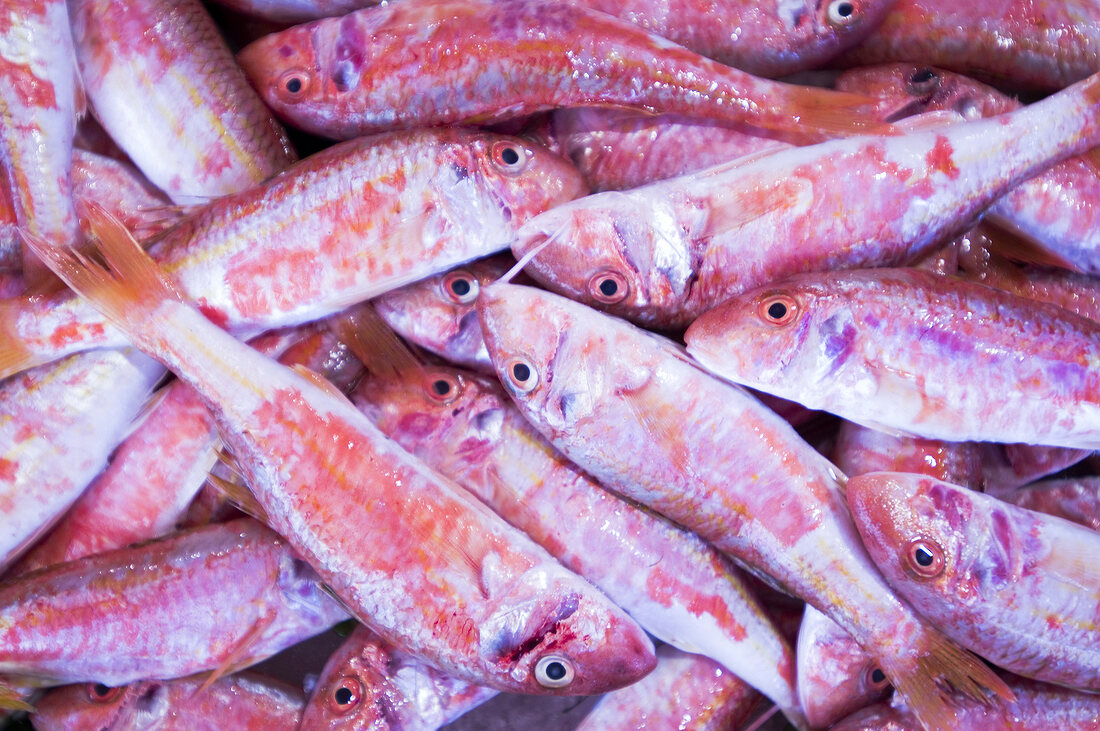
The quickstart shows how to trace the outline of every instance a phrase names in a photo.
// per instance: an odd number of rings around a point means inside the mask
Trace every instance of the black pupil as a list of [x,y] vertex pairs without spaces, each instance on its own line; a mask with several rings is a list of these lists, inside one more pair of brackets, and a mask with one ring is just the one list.
[[288,92],[293,93],[298,93],[302,87],[302,83],[300,79],[296,77],[293,77],[286,82],[286,88]]
[[910,82],[913,84],[923,84],[932,80],[935,76],[934,72],[930,69],[923,69],[914,72],[910,78]]
[[346,705],[352,702],[354,695],[353,691],[346,687],[340,687],[335,691],[334,698],[337,704],[342,705]]
[[612,297],[618,292],[618,284],[612,279],[603,279],[599,284],[599,289],[602,294],[607,297]]
[[518,153],[514,148],[506,147],[501,150],[500,156],[503,163],[510,166],[518,163],[520,158]]
[[525,382],[530,378],[531,374],[530,368],[526,364],[520,363],[513,364],[512,374],[517,382]]
[[470,281],[463,279],[456,279],[451,284],[451,289],[454,294],[460,297],[462,297],[470,293],[471,289]]
[[104,684],[98,683],[93,686],[93,692],[96,696],[101,697],[105,697],[110,693],[112,689]]
[[884,673],[881,669],[875,668],[871,675],[871,679],[873,683],[878,684],[883,682],[887,679]]
[[557,681],[563,679],[566,675],[566,669],[562,663],[558,662],[551,662],[545,666],[545,674],[550,680]]
[[433,382],[432,388],[435,393],[440,396],[444,396],[448,394],[450,390],[450,384],[445,380],[440,379]]
[[918,564],[923,567],[929,567],[934,561],[934,556],[929,550],[923,547],[919,547],[915,550],[914,557]]
[[854,10],[854,6],[850,3],[842,3],[836,7],[836,11],[839,16],[845,18],[849,17],[853,14]]
[[768,307],[767,312],[769,317],[775,320],[779,320],[785,317],[788,311],[787,306],[780,302],[774,302]]

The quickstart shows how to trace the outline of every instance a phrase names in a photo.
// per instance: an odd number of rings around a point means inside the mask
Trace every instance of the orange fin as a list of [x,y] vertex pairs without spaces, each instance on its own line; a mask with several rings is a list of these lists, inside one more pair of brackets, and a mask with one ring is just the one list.
[[410,372],[422,373],[424,369],[422,362],[385,322],[371,304],[351,309],[331,322],[330,327],[352,352],[375,377],[406,380]]
[[322,375],[302,364],[298,363],[288,366],[298,374],[305,378],[324,392],[341,400],[347,400],[347,396],[339,389]]
[[1042,244],[1013,231],[1012,223],[990,212],[984,218],[980,233],[988,240],[990,251],[1008,259],[1040,266],[1061,268],[1076,272],[1082,271],[1079,267],[1056,252],[1046,248]]
[[50,361],[28,349],[18,333],[16,323],[21,313],[28,305],[28,298],[19,297],[10,299],[0,300],[0,379],[29,369]]
[[[891,135],[899,133],[893,125],[882,120],[891,110],[884,109],[880,100],[860,94],[835,91],[816,87],[800,86],[783,103],[783,111],[797,119],[797,123],[789,121],[768,126],[774,129],[802,136],[815,133],[820,136],[829,138],[846,137],[861,135]],[[755,120],[741,120],[752,125]]]
[[[740,190],[733,196],[707,208],[709,212],[701,229],[692,231],[691,236],[696,239],[708,239],[740,228],[751,222],[781,209],[797,205],[804,191],[808,189],[808,184],[800,179],[794,178],[785,178],[775,180],[751,190]],[[711,251],[715,247],[708,247],[707,252]]]
[[230,502],[244,513],[265,524],[269,523],[268,515],[261,504],[257,501],[252,493],[246,487],[213,474],[207,474],[207,481],[217,490],[224,495]]
[[952,689],[982,703],[989,703],[988,690],[1010,703],[1016,699],[1011,690],[995,672],[975,656],[960,648],[940,633],[928,629],[924,636],[925,644],[923,651],[916,658],[880,655],[875,658],[894,686],[924,726],[929,729],[950,729],[956,726],[956,714],[948,699]]
[[261,637],[263,633],[274,621],[274,613],[259,618],[248,631],[230,650],[219,666],[212,671],[204,683],[195,691],[194,695],[200,695],[220,678],[244,668],[252,664],[246,654],[249,648]]
[[35,712],[35,708],[24,700],[22,694],[16,688],[12,687],[5,683],[0,682],[0,709],[4,709],[18,711]]

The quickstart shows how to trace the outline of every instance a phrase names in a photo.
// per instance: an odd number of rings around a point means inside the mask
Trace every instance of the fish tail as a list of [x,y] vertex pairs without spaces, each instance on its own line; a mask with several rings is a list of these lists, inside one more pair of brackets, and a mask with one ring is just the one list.
[[924,726],[931,731],[951,730],[957,726],[956,714],[949,701],[950,692],[955,691],[982,703],[989,703],[988,691],[1007,701],[1015,700],[1013,693],[999,676],[978,658],[955,644],[936,630],[924,630],[916,656],[905,653],[889,656],[876,657],[877,662]]
[[32,351],[19,333],[18,322],[29,304],[26,298],[18,297],[0,301],[0,380],[50,361],[50,359]]
[[884,106],[882,101],[864,95],[805,86],[795,88],[782,108],[784,113],[794,116],[797,120],[797,126],[793,128],[788,124],[781,130],[795,133],[801,136],[809,134],[825,139],[863,135],[890,135],[899,133],[895,127],[884,120],[893,112],[892,108]]
[[[121,222],[98,204],[89,202],[87,206],[87,218],[95,239],[90,256],[74,249],[55,247],[42,239],[24,232],[27,241],[38,256],[72,289],[90,301],[109,319],[125,331],[138,346],[153,351],[160,338],[150,321],[164,319],[155,317],[156,310],[166,301],[183,302],[182,297]],[[103,258],[105,264],[93,258],[97,254]]]

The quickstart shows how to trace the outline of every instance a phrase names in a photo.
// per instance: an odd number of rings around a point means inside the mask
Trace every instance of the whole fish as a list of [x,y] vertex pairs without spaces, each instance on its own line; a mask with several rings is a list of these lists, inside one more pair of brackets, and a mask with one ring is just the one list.
[[978,660],[958,649],[894,595],[863,549],[841,493],[843,475],[801,439],[787,423],[743,391],[707,375],[666,340],[548,292],[514,285],[496,284],[481,291],[477,309],[498,376],[525,416],[562,452],[605,486],[682,524],[783,589],[813,604],[852,634],[873,657],[897,689],[916,704],[929,727],[943,727],[950,713],[935,689],[945,682],[981,698],[981,686],[999,691],[1003,687]]
[[[982,220],[995,223],[1023,237],[1024,241],[1016,245],[1037,247],[1049,262],[1094,274],[1100,273],[1100,215],[1097,204],[1100,199],[1100,177],[1096,160],[1090,155],[1068,159],[1023,182],[992,203]],[[935,110],[954,110],[969,119],[992,116],[1019,109],[1022,105],[1019,101],[983,84],[954,73],[912,64],[891,64],[846,72],[837,79],[837,88],[870,95],[895,103],[907,116]]]
[[451,677],[418,659],[394,648],[364,626],[359,625],[325,664],[302,715],[301,729],[312,731],[431,731],[450,722],[497,695],[497,691]]
[[742,680],[709,658],[688,654],[666,645],[657,649],[658,665],[652,673],[633,685],[604,695],[576,728],[580,731],[659,731],[690,728],[696,731],[719,731],[743,728],[760,705],[761,696]]
[[[519,225],[538,212],[582,194],[582,183],[578,172],[566,161],[517,138],[465,129],[404,132],[352,141],[321,151],[260,186],[212,202],[166,232],[151,249],[151,254],[206,314],[239,336],[318,319],[402,285],[505,248]],[[67,291],[47,296],[0,303],[0,331],[7,335],[0,343],[0,377],[75,350],[125,344],[128,340],[92,307]]]
[[942,0],[898,0],[874,31],[838,61],[853,65],[866,65],[898,61],[943,67],[1010,87],[1050,91],[1078,81],[1100,70],[1100,8],[1088,0],[1064,0],[1060,2],[1034,2],[1022,0],[983,0],[973,3],[953,3]]
[[[773,700],[794,726],[807,727],[794,690],[794,653],[726,558],[696,535],[609,493],[561,455],[515,409],[497,383],[457,369],[422,366],[409,352],[381,356],[383,338],[369,336],[369,320],[355,335],[365,339],[357,350],[372,349],[362,355],[369,374],[357,386],[351,398],[381,430],[415,455],[471,492],[497,513],[538,542],[566,566],[593,583],[653,636],[684,651],[707,655]],[[617,556],[614,562],[599,559],[604,556]]]
[[851,477],[846,490],[853,517],[868,550],[892,586],[937,627],[960,644],[1005,669],[1028,677],[1092,691],[1100,690],[1100,645],[1096,617],[1100,607],[1100,576],[1094,558],[1100,547],[1100,534],[1074,523],[1011,505],[986,495],[921,475],[883,472]]
[[1022,442],[1092,450],[1100,445],[1100,325],[1052,305],[1018,297],[987,286],[912,269],[873,269],[802,275],[745,293],[704,314],[684,333],[688,351],[704,367],[722,377],[824,410],[865,426],[948,441]]
[[284,683],[249,673],[241,673],[218,679],[203,690],[204,679],[200,677],[166,681],[148,680],[113,688],[98,683],[68,686],[51,691],[37,702],[31,718],[37,731],[222,731],[228,723],[240,731],[293,731],[299,727],[304,701],[301,691]]
[[457,486],[432,471],[381,434],[352,404],[326,383],[270,360],[239,342],[184,302],[117,220],[92,207],[102,251],[122,280],[80,255],[51,249],[50,264],[73,289],[87,296],[142,347],[167,363],[212,406],[236,469],[255,496],[254,510],[290,542],[357,617],[397,647],[418,655],[451,675],[500,689],[531,693],[587,694],[631,683],[651,670],[655,660],[649,638],[624,612]]
[[209,15],[199,0],[72,0],[72,28],[80,69],[95,114],[105,129],[149,179],[177,203],[199,203],[255,185],[278,172],[298,158],[284,132],[249,85]]
[[212,670],[247,666],[318,633],[346,617],[346,611],[320,588],[314,571],[292,552],[286,541],[255,520],[245,519],[208,526],[142,545],[120,549],[43,569],[0,584],[0,672],[45,684],[96,682],[114,686],[151,678],[169,679]]
[[[8,186],[19,226],[60,246],[77,246],[82,240],[73,203],[70,176],[73,138],[77,115],[84,113],[84,100],[75,60],[66,0],[10,0],[0,15],[0,172],[0,186]],[[36,280],[46,272],[36,261],[28,261],[24,247],[24,265]]]
[[717,63],[631,23],[583,6],[542,0],[416,0],[363,9],[338,18],[317,21],[262,38],[243,49],[237,59],[259,93],[281,118],[304,131],[336,139],[400,128],[437,125],[494,123],[564,106],[614,106],[688,115],[783,132],[797,140],[814,140],[890,128],[879,120],[882,114],[867,97],[769,81]]
[[[1080,153],[1100,141],[1100,77],[1094,77],[1035,104],[995,118],[915,130],[902,136],[855,138],[772,152],[623,192],[595,194],[548,211],[523,225],[512,248],[517,260],[544,245],[527,268],[528,274],[552,290],[650,327],[682,328],[704,311],[739,293],[798,272],[903,264],[969,228],[988,205],[1012,186],[1066,157]],[[849,192],[861,191],[857,204]]]

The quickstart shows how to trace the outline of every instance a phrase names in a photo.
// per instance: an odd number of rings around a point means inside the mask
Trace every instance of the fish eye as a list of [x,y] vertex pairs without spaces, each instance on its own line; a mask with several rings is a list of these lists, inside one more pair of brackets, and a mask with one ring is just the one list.
[[540,658],[535,667],[535,679],[543,687],[556,689],[566,687],[572,683],[575,673],[572,663],[565,657],[558,655],[548,655]]
[[915,70],[908,78],[907,81],[908,90],[911,95],[919,96],[927,94],[933,91],[940,85],[941,78],[933,69],[926,67]]
[[759,306],[759,315],[767,323],[778,326],[783,326],[788,324],[796,318],[799,312],[798,303],[792,298],[786,295],[774,295],[765,299]]
[[479,292],[479,281],[466,271],[458,270],[448,274],[443,278],[442,286],[446,297],[457,304],[468,304],[476,300]]
[[101,683],[96,683],[88,685],[88,698],[94,702],[101,703],[110,702],[119,696],[122,691],[122,687],[111,687]]
[[602,270],[594,275],[589,281],[588,288],[589,294],[597,301],[608,304],[613,304],[624,300],[629,292],[629,285],[623,276],[613,270]]
[[537,372],[528,360],[518,357],[513,357],[506,362],[504,369],[507,380],[507,384],[520,394],[525,394],[534,390],[539,380]]
[[431,400],[444,405],[452,402],[463,392],[462,384],[458,378],[446,373],[436,373],[428,376],[427,383],[427,394]]
[[358,705],[363,695],[363,686],[357,678],[348,676],[340,679],[332,688],[327,699],[330,710],[338,714],[346,714]]
[[302,98],[309,89],[311,84],[311,79],[308,73],[301,70],[290,70],[283,74],[279,79],[277,85],[277,91],[280,97],[287,101],[297,101]]
[[870,664],[866,669],[864,676],[864,686],[869,690],[874,691],[878,691],[883,689],[889,685],[889,680],[881,668],[875,664]]
[[910,570],[920,578],[934,578],[943,572],[945,565],[943,549],[933,541],[926,539],[916,539],[909,544],[906,550],[906,559]]
[[835,0],[829,4],[827,11],[827,21],[834,26],[843,27],[851,24],[857,18],[855,4],[847,0]]
[[524,169],[528,160],[528,152],[521,146],[512,142],[498,141],[491,147],[491,158],[496,166],[503,171],[512,174],[518,173]]

